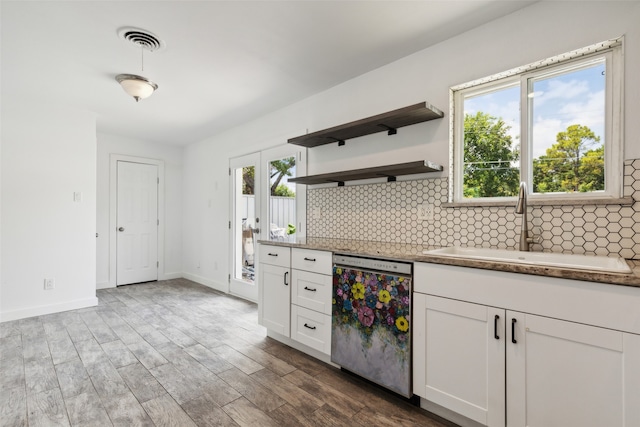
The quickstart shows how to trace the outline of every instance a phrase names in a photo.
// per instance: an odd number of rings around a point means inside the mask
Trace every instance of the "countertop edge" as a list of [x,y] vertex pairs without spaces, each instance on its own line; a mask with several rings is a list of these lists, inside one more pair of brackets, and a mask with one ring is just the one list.
[[[416,245],[404,245],[385,242],[366,242],[358,241],[360,247],[357,249],[358,244],[348,244],[348,240],[331,242],[331,239],[323,239],[322,241],[298,242],[291,242],[264,240],[258,240],[258,243],[277,246],[328,251],[341,254],[380,258],[399,261],[418,262],[491,270],[576,280],[623,286],[640,287],[640,266],[628,261],[633,270],[630,274],[601,272],[542,266],[537,266],[471,259],[464,259],[422,254],[424,250],[435,249]],[[413,250],[402,250],[364,249],[364,247],[377,245],[380,247],[387,246],[399,247],[404,246],[409,247]]]

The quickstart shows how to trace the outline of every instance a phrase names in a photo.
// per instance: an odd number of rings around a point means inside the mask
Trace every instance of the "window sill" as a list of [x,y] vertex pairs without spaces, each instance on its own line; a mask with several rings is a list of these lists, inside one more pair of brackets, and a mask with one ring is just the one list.
[[[619,198],[595,198],[573,199],[553,200],[527,199],[527,206],[573,206],[596,205],[631,205],[635,202],[631,196]],[[510,207],[515,206],[516,198],[512,198],[508,200],[497,200],[485,201],[477,200],[466,202],[447,202],[440,205],[444,208],[477,207]]]

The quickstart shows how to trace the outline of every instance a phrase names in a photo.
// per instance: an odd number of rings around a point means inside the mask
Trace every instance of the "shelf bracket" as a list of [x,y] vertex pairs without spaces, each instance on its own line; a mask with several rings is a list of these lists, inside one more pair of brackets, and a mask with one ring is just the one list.
[[387,176],[387,182],[396,182],[397,180],[396,176]]
[[386,125],[384,124],[378,124],[377,126],[381,127],[387,130],[388,131],[387,134],[389,135],[393,135],[397,134],[397,129]]
[[338,142],[338,146],[343,146],[345,145],[345,141],[344,140],[329,136],[325,137],[335,142]]

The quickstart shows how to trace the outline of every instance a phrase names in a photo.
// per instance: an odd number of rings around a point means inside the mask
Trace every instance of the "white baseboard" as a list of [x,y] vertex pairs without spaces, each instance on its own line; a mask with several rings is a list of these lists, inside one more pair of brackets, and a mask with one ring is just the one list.
[[165,273],[161,275],[159,275],[158,280],[169,280],[183,278],[183,273],[179,272],[172,272],[170,273]]
[[180,276],[184,278],[195,282],[211,288],[224,293],[229,293],[229,285],[220,283],[213,280],[189,273],[183,272]]
[[462,427],[481,427],[483,425],[462,415],[456,413],[448,409],[427,400],[423,398],[420,398],[420,406],[421,408],[441,417]]
[[112,285],[107,281],[105,282],[96,283],[96,290],[101,289],[113,288],[116,287]]
[[[182,272],[172,272],[171,273],[159,274],[157,280],[167,280],[178,279],[184,277]],[[114,288],[116,287],[115,283],[111,284],[108,280],[104,282],[100,282],[96,284],[96,289],[103,289]]]
[[74,300],[61,303],[31,307],[16,310],[1,312],[0,315],[0,322],[16,320],[31,317],[49,314],[90,307],[98,305],[98,298],[96,297],[78,300]]
[[267,329],[267,336],[276,340],[295,349],[307,354],[323,362],[335,367],[339,368],[340,366],[331,362],[331,356],[309,347],[299,342],[271,330]]

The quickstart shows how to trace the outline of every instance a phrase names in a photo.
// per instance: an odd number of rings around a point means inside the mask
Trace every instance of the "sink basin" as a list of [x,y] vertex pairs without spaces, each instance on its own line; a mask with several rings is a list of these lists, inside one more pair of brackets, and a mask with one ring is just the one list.
[[426,250],[422,253],[429,255],[448,257],[466,259],[473,259],[500,262],[574,269],[602,272],[629,273],[632,271],[624,259],[617,257],[594,256],[557,253],[525,252],[502,249],[482,248],[460,247],[455,246],[432,250]]

